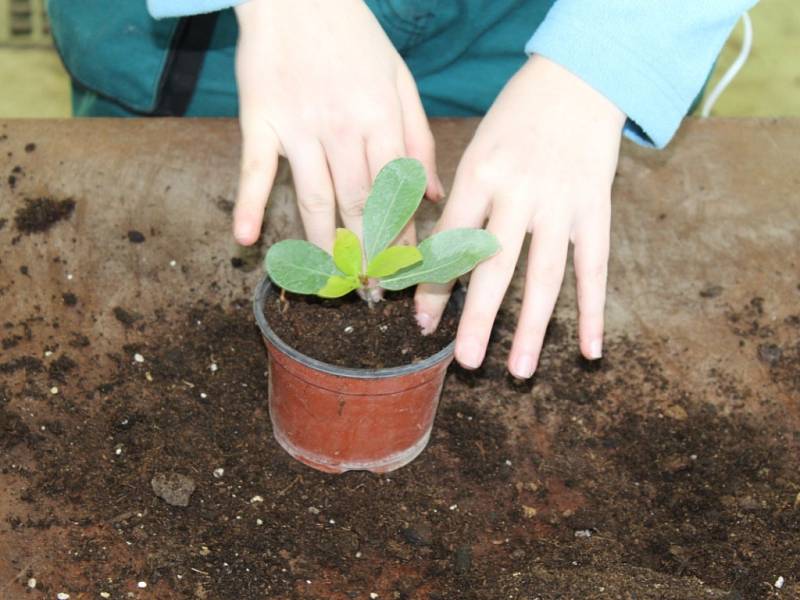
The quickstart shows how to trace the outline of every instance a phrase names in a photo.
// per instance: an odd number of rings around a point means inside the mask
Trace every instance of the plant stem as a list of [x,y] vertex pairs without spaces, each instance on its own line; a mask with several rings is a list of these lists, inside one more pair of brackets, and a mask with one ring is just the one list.
[[289,307],[289,302],[285,295],[285,289],[281,288],[280,296],[279,300],[281,304],[281,314],[285,313],[288,309]]

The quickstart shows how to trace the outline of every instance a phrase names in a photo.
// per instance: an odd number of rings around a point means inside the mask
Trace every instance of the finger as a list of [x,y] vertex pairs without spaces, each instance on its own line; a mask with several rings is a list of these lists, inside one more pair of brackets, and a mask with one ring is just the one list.
[[410,71],[404,66],[398,71],[398,92],[402,109],[403,123],[403,132],[407,156],[415,158],[421,162],[425,169],[427,177],[426,197],[433,201],[440,201],[445,195],[444,187],[439,179],[435,156],[435,142],[419,94],[416,84]]
[[287,148],[288,159],[291,165],[299,210],[308,241],[331,253],[335,236],[335,200],[332,182],[322,145],[316,140],[308,140],[294,147]]
[[243,144],[239,183],[236,202],[233,215],[233,230],[236,241],[243,245],[251,245],[258,239],[270,190],[274,182],[278,161],[279,143],[272,129],[265,125],[247,129],[243,120]]
[[394,244],[401,245],[417,246],[417,241],[416,228],[414,219],[412,218],[398,236],[398,237]]
[[[482,192],[480,186],[475,184],[471,169],[465,167],[466,162],[462,160],[455,178],[452,193],[433,232],[462,227],[483,227],[489,202],[489,195]],[[437,328],[448,301],[453,282],[447,284],[420,284],[415,294],[416,319],[424,335],[430,334]]]
[[494,320],[513,274],[526,231],[524,224],[520,217],[520,210],[511,204],[493,209],[487,228],[491,232],[502,242],[502,248],[498,254],[482,263],[474,271],[470,280],[467,296],[456,339],[455,358],[464,368],[477,368],[483,360]]
[[[370,183],[374,181],[381,169],[392,160],[406,155],[403,139],[402,125],[398,120],[390,125],[386,124],[377,132],[371,135],[367,141],[366,148],[366,154],[369,167]],[[407,245],[416,245],[416,230],[412,219],[399,235],[395,243]]]
[[587,359],[599,359],[602,355],[604,317],[609,251],[610,223],[610,203],[605,203],[601,212],[591,218],[584,219],[576,225],[574,236],[575,243],[574,260],[577,282],[579,317],[579,335],[581,352]]
[[563,281],[569,243],[569,225],[558,226],[558,219],[546,219],[547,225],[539,225],[534,230],[530,247],[522,308],[508,361],[509,371],[516,377],[524,379],[531,377],[537,366],[545,332]]
[[362,240],[362,225],[363,209],[370,185],[369,170],[366,159],[363,138],[353,136],[342,139],[333,139],[325,143],[325,148],[336,195],[336,204],[344,226],[353,232]]

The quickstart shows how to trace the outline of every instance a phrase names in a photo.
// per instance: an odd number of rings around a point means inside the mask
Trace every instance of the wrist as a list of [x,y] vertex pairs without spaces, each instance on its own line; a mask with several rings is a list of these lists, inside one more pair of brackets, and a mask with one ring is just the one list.
[[585,81],[581,77],[555,62],[541,55],[533,54],[522,68],[531,83],[539,93],[550,94],[564,110],[570,112],[573,119],[576,115],[581,115],[580,121],[601,124],[621,134],[627,118],[624,112],[612,101]]

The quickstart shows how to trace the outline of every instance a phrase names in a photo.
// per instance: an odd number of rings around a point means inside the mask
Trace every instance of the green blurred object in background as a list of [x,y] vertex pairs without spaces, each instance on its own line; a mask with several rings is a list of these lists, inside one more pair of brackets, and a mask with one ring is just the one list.
[[[0,89],[0,118],[29,117],[66,117],[70,115],[70,91],[69,80],[52,45],[43,0],[0,0]],[[800,116],[800,5],[799,0],[762,0],[750,13],[753,22],[754,38],[752,51],[745,65],[716,103],[711,114],[717,116]],[[738,24],[722,53],[708,88],[709,92],[738,55],[742,41],[742,27]]]

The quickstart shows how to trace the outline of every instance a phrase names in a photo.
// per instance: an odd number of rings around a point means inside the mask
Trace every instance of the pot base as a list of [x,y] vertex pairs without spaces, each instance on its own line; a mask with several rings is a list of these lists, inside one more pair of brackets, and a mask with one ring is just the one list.
[[273,434],[275,439],[282,448],[295,459],[317,470],[329,473],[339,474],[352,470],[364,470],[379,474],[394,471],[412,462],[426,447],[430,438],[432,427],[428,429],[420,440],[407,449],[379,460],[367,461],[335,462],[330,458],[305,451],[293,445],[273,423]]

